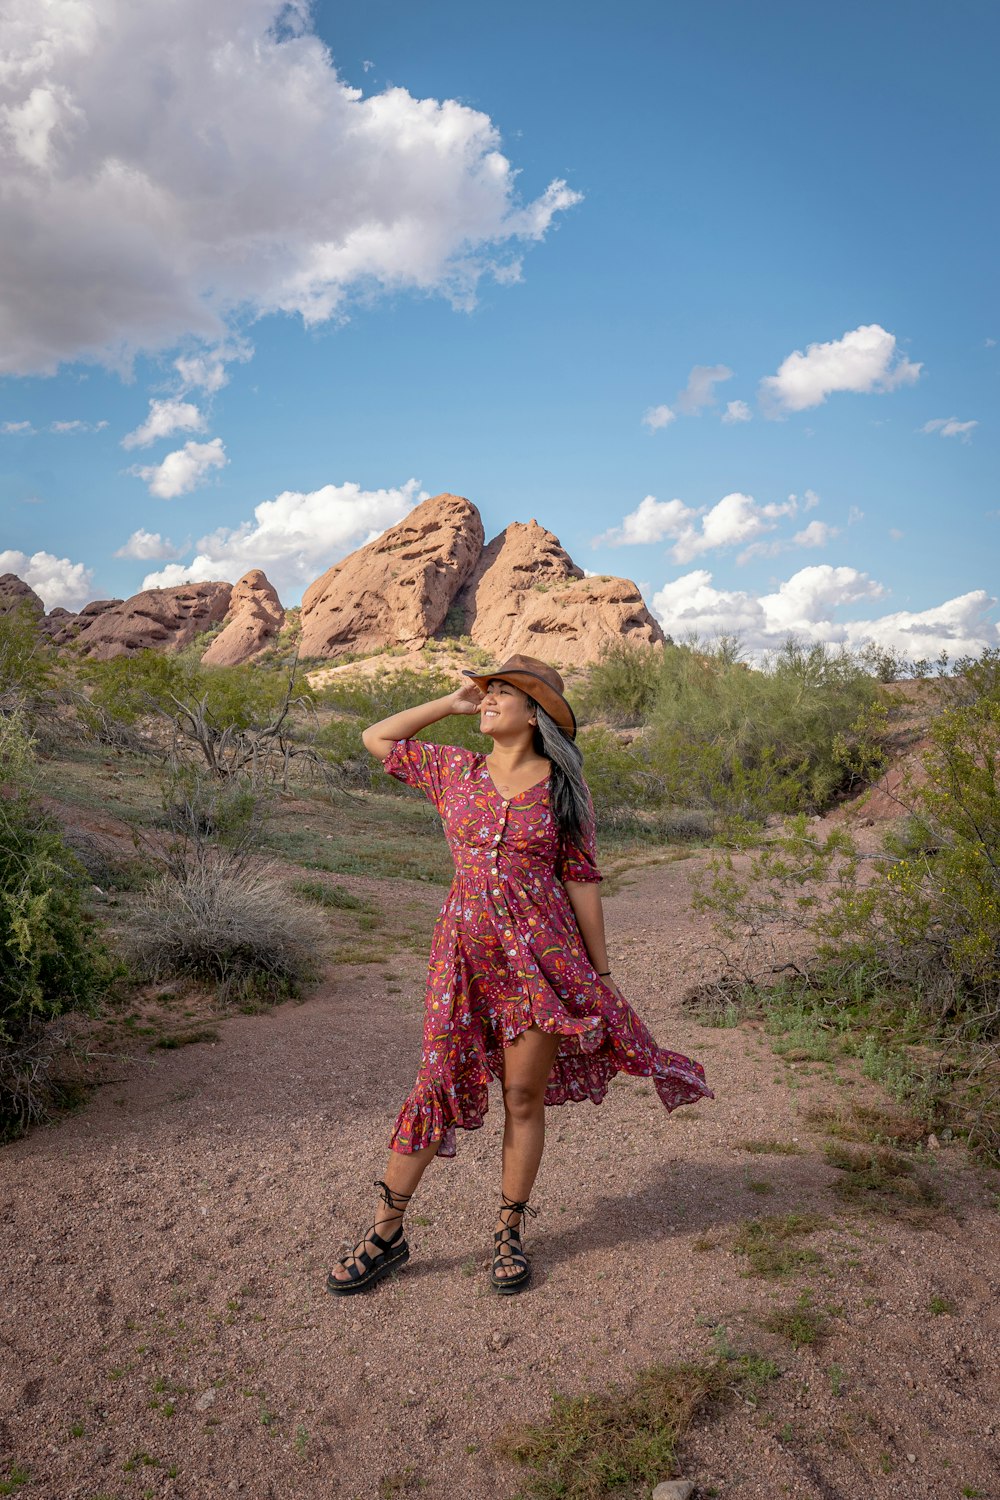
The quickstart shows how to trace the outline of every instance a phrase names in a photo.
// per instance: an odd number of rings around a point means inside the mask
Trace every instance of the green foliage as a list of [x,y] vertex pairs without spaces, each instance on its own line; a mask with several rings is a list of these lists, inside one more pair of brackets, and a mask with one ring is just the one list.
[[739,1355],[727,1348],[717,1356],[667,1366],[660,1364],[639,1370],[627,1387],[569,1397],[555,1395],[548,1420],[518,1427],[500,1438],[496,1446],[501,1455],[515,1461],[530,1471],[525,1494],[537,1500],[598,1500],[615,1493],[648,1493],[655,1484],[676,1472],[678,1445],[694,1419],[739,1394],[752,1405],[761,1387],[779,1374],[776,1365],[755,1355]]
[[[317,696],[317,707],[323,719],[314,739],[315,750],[335,767],[344,783],[365,788],[376,787],[387,794],[404,791],[400,784],[389,782],[380,766],[363,746],[362,733],[367,727],[402,710],[449,694],[456,687],[454,675],[432,667],[422,672],[407,668],[398,672],[382,669],[371,675],[341,675],[325,685]],[[482,736],[477,715],[453,715],[422,731],[420,737],[434,743],[458,745],[478,751],[488,748],[488,741]]]
[[[95,707],[129,724],[157,712],[174,718],[180,705],[203,701],[208,718],[220,732],[226,725],[242,731],[267,724],[279,709],[288,687],[288,672],[279,666],[246,664],[232,667],[202,667],[196,657],[186,653],[172,655],[149,649],[130,655],[121,655],[106,661],[84,662],[79,669],[82,680],[90,686],[90,699]],[[304,682],[295,684],[298,696],[309,702],[314,696],[311,688]]]
[[107,980],[107,963],[84,910],[81,873],[54,824],[31,800],[35,772],[33,742],[22,715],[0,716],[0,1130],[18,1129],[42,1113],[47,1099],[47,1081],[54,1052],[46,1025],[70,1010],[92,1009]]
[[[738,641],[726,637],[709,649],[667,643],[662,649],[619,641],[607,648],[578,695],[581,719],[615,727],[644,726],[629,748],[627,769],[641,765],[642,775],[625,777],[619,803],[629,794],[664,805],[701,807],[727,818],[759,823],[772,813],[819,809],[878,768],[885,731],[885,717],[869,667],[863,659],[819,645],[807,646],[791,639],[757,669],[742,661]],[[598,747],[607,759],[605,742]]]
[[39,633],[37,616],[26,603],[22,603],[0,615],[0,707],[10,709],[36,699],[52,686],[56,667],[55,652]]

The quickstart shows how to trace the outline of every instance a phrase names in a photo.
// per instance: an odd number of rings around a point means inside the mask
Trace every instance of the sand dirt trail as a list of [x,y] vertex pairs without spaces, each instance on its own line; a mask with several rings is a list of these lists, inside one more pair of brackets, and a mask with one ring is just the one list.
[[[486,1129],[460,1137],[457,1160],[431,1164],[410,1217],[411,1264],[369,1295],[336,1302],[324,1292],[325,1264],[368,1223],[391,1122],[415,1075],[425,961],[412,954],[336,973],[303,1004],[220,1022],[221,1042],[133,1060],[82,1109],[0,1152],[4,1297],[0,1317],[0,1479],[18,1464],[32,1476],[16,1493],[32,1500],[243,1495],[248,1500],[346,1500],[414,1494],[429,1500],[488,1500],[515,1495],[522,1476],[492,1454],[492,1441],[509,1420],[542,1417],[553,1393],[603,1388],[651,1362],[703,1356],[719,1323],[733,1346],[773,1355],[783,1370],[758,1411],[739,1402],[691,1433],[681,1452],[700,1494],[748,1499],[1000,1496],[998,1203],[993,1180],[953,1146],[927,1156],[949,1208],[930,1230],[842,1210],[806,1108],[846,1096],[826,1076],[777,1063],[761,1031],[704,1029],[681,1007],[681,995],[710,962],[707,925],[689,909],[688,861],[652,867],[606,902],[616,978],[663,1044],[702,1059],[717,1097],[667,1116],[642,1080],[617,1080],[603,1106],[573,1105],[549,1112],[549,1142],[534,1200],[543,1210],[526,1235],[537,1278],[526,1295],[500,1300],[488,1290],[488,1255],[499,1180],[500,1101],[494,1091]],[[739,1220],[805,1207],[831,1216],[811,1241],[824,1259],[785,1285],[752,1278],[724,1238]],[[807,1287],[836,1311],[824,1346],[798,1351],[756,1322]],[[754,1138],[798,1139],[803,1155],[753,1157],[736,1144]],[[847,1096],[878,1100],[879,1090],[857,1077]],[[414,896],[435,907],[441,894],[414,883]],[[932,1316],[930,1298],[945,1299],[953,1311]]]

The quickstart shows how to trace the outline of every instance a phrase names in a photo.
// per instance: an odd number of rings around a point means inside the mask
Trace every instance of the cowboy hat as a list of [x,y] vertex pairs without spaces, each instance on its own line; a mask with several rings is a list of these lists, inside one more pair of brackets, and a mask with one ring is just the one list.
[[558,672],[539,659],[521,655],[514,655],[497,668],[480,674],[465,669],[462,674],[472,679],[484,693],[490,680],[501,680],[516,686],[535,700],[552,718],[559,727],[573,739],[576,735],[577,728],[575,716],[563,693],[564,683]]

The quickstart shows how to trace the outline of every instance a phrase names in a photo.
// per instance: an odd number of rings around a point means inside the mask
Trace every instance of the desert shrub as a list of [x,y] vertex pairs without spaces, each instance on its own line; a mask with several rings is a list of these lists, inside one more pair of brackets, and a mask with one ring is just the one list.
[[55,1022],[68,1011],[92,1009],[107,981],[108,964],[84,909],[82,875],[53,822],[32,801],[35,768],[32,738],[22,715],[0,716],[0,1131],[17,1130],[42,1114],[49,1098],[53,1065],[61,1042]]
[[665,653],[677,649],[669,645],[664,648],[633,643],[620,639],[606,644],[602,649],[598,662],[590,667],[586,680],[577,696],[577,713],[581,722],[600,720],[617,727],[637,726],[647,722],[659,692]]
[[[801,1000],[817,1012],[844,1011],[881,1029],[869,1041],[881,1076],[898,1075],[899,1091],[919,1093],[925,1103],[939,1097],[943,1068],[963,1082],[962,1110],[969,1116],[969,1139],[987,1155],[1000,1160],[1000,783],[1000,653],[992,651],[978,661],[958,663],[947,688],[946,705],[930,727],[928,750],[897,798],[908,816],[874,862],[864,862],[842,829],[819,838],[802,817],[744,859],[717,854],[698,900],[714,914],[729,947],[730,966],[746,980],[759,980],[789,957],[794,933]],[[942,1062],[934,1077],[894,1055],[893,1048],[922,1039],[940,1043]]]
[[[389,780],[361,742],[364,729],[397,712],[451,693],[456,687],[455,675],[432,668],[424,672],[407,669],[397,672],[382,670],[370,676],[342,676],[327,684],[317,695],[318,711],[332,710],[330,717],[324,717],[314,739],[315,750],[335,768],[343,784],[386,792],[406,791],[400,784]],[[420,732],[420,738],[436,743],[457,745],[476,750],[488,749],[489,741],[480,734],[478,715],[452,715]]]
[[221,1001],[249,1006],[298,994],[306,982],[316,976],[317,957],[326,935],[321,916],[290,895],[278,877],[252,864],[219,859],[194,865],[178,876],[165,873],[130,904],[128,922],[122,936],[123,949],[137,974],[147,979],[188,978],[215,985]]
[[22,603],[0,615],[0,713],[35,701],[50,688],[55,674],[55,652],[40,634],[36,614],[27,604]]
[[717,657],[679,648],[665,652],[661,685],[651,714],[650,759],[664,774],[673,800],[710,806],[730,816],[759,819],[771,812],[815,811],[827,807],[835,795],[870,775],[878,761],[886,721],[878,706],[876,685],[861,663],[849,654],[790,641],[756,670],[735,659],[727,645]]

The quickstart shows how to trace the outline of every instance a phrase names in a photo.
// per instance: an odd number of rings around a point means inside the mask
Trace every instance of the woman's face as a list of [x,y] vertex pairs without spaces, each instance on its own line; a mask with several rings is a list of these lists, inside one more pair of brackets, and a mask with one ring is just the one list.
[[514,738],[532,731],[536,722],[535,709],[527,694],[512,684],[495,679],[489,682],[480,706],[480,726],[483,733],[495,738]]

